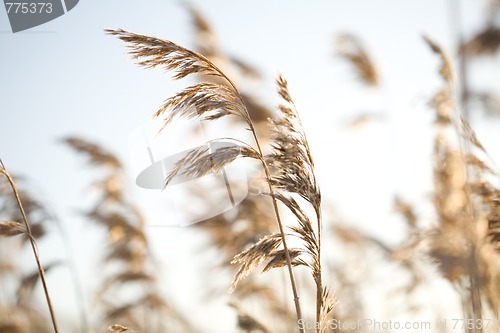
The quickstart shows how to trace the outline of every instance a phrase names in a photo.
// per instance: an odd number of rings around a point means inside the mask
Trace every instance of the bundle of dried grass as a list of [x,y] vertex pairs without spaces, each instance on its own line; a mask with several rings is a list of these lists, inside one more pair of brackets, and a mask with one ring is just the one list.
[[498,182],[500,175],[496,166],[470,126],[464,118],[460,118],[459,127],[461,137],[465,142],[467,152],[464,157],[468,177],[466,190],[468,195],[475,226],[474,234],[475,240],[474,244],[477,274],[477,288],[481,298],[478,302],[485,301],[492,314],[497,318],[500,314],[500,302],[498,296],[500,292],[500,262],[499,239],[500,231],[499,224],[500,211],[499,207],[500,199],[500,192],[498,188]]
[[424,38],[433,51],[439,55],[442,61],[440,73],[446,84],[446,88],[437,94],[434,100],[438,117],[436,123],[440,125],[436,134],[434,149],[434,180],[435,186],[434,203],[438,218],[438,225],[434,231],[434,236],[430,241],[430,254],[437,262],[440,270],[444,277],[457,287],[462,297],[462,301],[466,318],[481,318],[481,309],[477,291],[477,271],[475,255],[474,223],[467,188],[467,180],[465,172],[463,154],[459,148],[453,146],[457,139],[446,129],[457,123],[453,98],[454,81],[451,74],[453,70],[447,56],[440,46],[429,38]]
[[[230,264],[235,253],[239,253],[265,235],[275,231],[275,223],[273,219],[271,202],[267,200],[262,200],[259,196],[252,193],[245,198],[230,214],[222,214],[196,225],[210,236],[213,244],[219,249],[222,256],[220,267],[235,274],[234,265]],[[261,75],[256,69],[234,57],[223,52],[219,46],[216,34],[207,19],[194,6],[188,6],[195,30],[196,50],[216,64],[225,72],[237,71],[239,75],[239,82],[244,83],[248,81],[260,79]],[[258,279],[245,279],[235,293],[240,305],[242,300],[255,297],[266,299],[265,305],[269,307],[264,313],[269,313],[271,317],[279,317],[282,322],[289,316],[289,311],[278,300],[277,289],[267,283],[260,283]],[[261,141],[267,140],[270,136],[267,121],[273,116],[273,112],[265,106],[259,103],[252,90],[248,90],[240,95],[252,121],[255,125]],[[210,77],[200,77],[201,81],[206,80],[210,81]],[[250,175],[256,182],[259,175]],[[216,83],[227,85],[227,81],[220,81]]]
[[[464,316],[468,318],[482,318],[484,311],[484,300],[486,300],[493,316],[498,317],[498,288],[500,267],[495,249],[496,243],[495,238],[498,210],[497,205],[498,193],[493,182],[487,180],[484,176],[493,170],[473,150],[488,155],[465,119],[456,115],[452,97],[453,91],[452,68],[444,52],[437,44],[426,38],[432,50],[440,55],[443,63],[440,73],[447,84],[446,89],[437,95],[435,104],[438,117],[437,123],[441,125],[438,129],[435,140],[434,158],[435,162],[434,173],[435,190],[434,201],[438,218],[438,225],[434,231],[434,236],[431,240],[430,255],[437,260],[439,268],[443,275],[456,286],[461,294],[464,310]],[[470,331],[482,331],[481,327],[473,327]],[[496,181],[499,176],[495,174]],[[461,143],[457,147],[457,141]]]
[[[387,254],[387,258],[399,262],[411,273],[412,279],[405,292],[409,293],[426,280],[421,271],[427,264],[425,254],[429,255],[433,263],[437,263],[439,271],[457,290],[462,298],[465,318],[498,317],[499,274],[498,241],[498,192],[497,188],[498,176],[492,163],[484,162],[491,159],[465,119],[457,115],[454,99],[455,77],[451,62],[440,46],[428,37],[423,37],[431,49],[442,59],[439,72],[444,82],[444,88],[437,92],[430,104],[435,109],[437,129],[434,146],[434,195],[433,200],[437,215],[437,226],[427,227],[419,224],[414,211],[408,203],[397,199],[395,203],[396,210],[405,217],[409,231],[405,245],[394,248],[388,247],[378,240],[350,228],[334,228],[334,233],[345,243],[351,243],[358,248],[374,245]],[[468,328],[469,331],[483,331],[478,327]],[[425,266],[419,265],[418,260]]]
[[[307,266],[311,271],[316,287],[316,323],[323,323],[327,321],[327,317],[333,309],[335,298],[330,295],[330,290],[323,287],[322,276],[321,253],[322,220],[321,209],[321,193],[314,172],[314,163],[306,136],[295,106],[289,93],[287,81],[281,76],[277,79],[278,91],[284,102],[279,106],[280,118],[276,120],[271,120],[273,152],[266,156],[266,161],[272,170],[271,182],[277,193],[270,193],[288,208],[297,218],[298,226],[290,227],[292,234],[302,242],[302,246],[292,249],[292,253],[304,254],[297,258],[296,264]],[[313,208],[317,225],[313,225],[313,221],[295,198],[301,198]],[[281,264],[277,259],[275,265]]]
[[[321,236],[321,198],[314,174],[314,165],[306,138],[287,88],[287,82],[281,77],[277,80],[279,93],[285,102],[280,108],[281,119],[272,122],[274,153],[264,157],[254,125],[236,86],[220,69],[204,56],[186,49],[167,40],[136,34],[122,30],[106,30],[107,33],[114,35],[127,43],[131,54],[141,66],[148,68],[159,66],[175,72],[174,79],[179,79],[192,74],[209,75],[225,79],[228,86],[218,84],[204,83],[191,87],[167,100],[166,104],[157,112],[155,116],[164,116],[166,126],[174,116],[212,120],[231,115],[239,117],[246,123],[255,141],[256,149],[244,142],[236,141],[240,149],[220,148],[215,150],[195,148],[184,158],[178,162],[167,178],[166,184],[175,177],[188,174],[199,176],[215,171],[220,171],[237,157],[246,157],[255,159],[261,162],[274,210],[279,232],[264,237],[252,246],[235,257],[234,263],[242,264],[234,279],[231,289],[235,288],[239,280],[246,276],[260,264],[265,262],[264,271],[277,267],[287,266],[292,288],[298,321],[302,319],[302,315],[292,267],[296,265],[304,265],[311,270],[316,286],[316,321],[323,321],[333,308],[333,299],[322,285],[320,252]],[[298,225],[289,227],[290,232],[286,232],[278,207],[278,201],[282,202],[298,220]],[[295,194],[314,208],[317,224],[315,228],[305,212],[294,198]],[[291,237],[301,240],[301,246],[289,249],[286,242]],[[318,324],[318,333],[327,326]]]
[[[105,308],[104,322],[118,321],[143,330],[148,328],[159,332],[165,328],[161,321],[154,326],[151,321],[166,316],[174,322],[179,330],[185,332],[189,331],[190,327],[180,314],[175,311],[162,297],[155,275],[156,271],[155,262],[149,248],[148,240],[145,234],[145,221],[140,211],[129,199],[126,192],[124,172],[121,162],[111,153],[97,145],[82,139],[70,137],[63,141],[76,151],[85,155],[89,160],[89,164],[97,168],[105,176],[92,184],[91,188],[98,191],[99,197],[92,208],[88,209],[84,214],[89,220],[99,224],[107,230],[108,236],[107,252],[103,259],[107,267],[114,267],[107,274],[98,293],[101,304]],[[131,300],[122,297],[135,288],[139,287],[139,294]]]

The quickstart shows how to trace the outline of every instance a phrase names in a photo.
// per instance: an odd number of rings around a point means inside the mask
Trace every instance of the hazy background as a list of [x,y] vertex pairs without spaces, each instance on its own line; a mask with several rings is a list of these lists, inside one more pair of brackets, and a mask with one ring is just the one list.
[[[223,50],[257,67],[264,77],[265,87],[259,92],[263,101],[269,105],[278,105],[273,80],[279,70],[286,76],[310,140],[325,201],[324,205],[346,220],[391,243],[399,241],[403,227],[399,218],[393,214],[393,198],[396,193],[419,205],[419,214],[424,217],[430,213],[432,125],[434,115],[426,104],[441,84],[437,72],[439,60],[422,41],[421,34],[426,32],[454,56],[457,43],[450,7],[452,1],[437,0],[276,1],[245,1],[214,0],[189,2],[203,13],[216,32]],[[80,209],[89,205],[84,200],[92,174],[84,165],[84,160],[59,142],[62,137],[77,135],[98,142],[119,155],[125,163],[130,164],[128,141],[131,131],[148,120],[163,100],[186,86],[186,82],[175,82],[161,70],[144,70],[133,64],[121,43],[102,32],[106,28],[118,28],[168,39],[189,48],[194,46],[194,29],[184,1],[143,1],[106,0],[102,1],[82,1],[66,15],[29,31],[11,34],[5,10],[0,10],[0,157],[12,173],[26,176],[34,189],[54,211],[67,229],[85,286],[95,288],[95,274],[103,235],[77,214]],[[205,287],[197,276],[209,267],[210,249],[205,249],[202,237],[189,229],[153,228],[150,235],[165,269],[164,287],[186,311],[199,313],[200,325],[233,325],[221,319],[228,310],[223,304],[198,303]],[[335,55],[335,36],[346,31],[362,39],[378,67],[382,80],[381,86],[375,89],[362,86],[349,66]],[[58,312],[72,314],[74,301],[67,271],[60,269],[49,276]],[[487,1],[460,0],[462,32],[468,37],[483,26]],[[474,113],[471,121],[487,149],[499,162],[498,120]],[[500,66],[484,70],[479,63],[473,82],[499,91]],[[43,261],[64,256],[60,239],[54,234],[40,243]],[[378,120],[355,129],[346,126],[352,118],[364,112],[381,114]],[[157,211],[158,202],[152,202],[137,191],[135,196],[152,219],[166,213]],[[216,317],[206,310],[208,306],[221,311]],[[130,187],[134,188],[135,175],[130,173]],[[26,265],[32,265],[32,257],[26,257]]]

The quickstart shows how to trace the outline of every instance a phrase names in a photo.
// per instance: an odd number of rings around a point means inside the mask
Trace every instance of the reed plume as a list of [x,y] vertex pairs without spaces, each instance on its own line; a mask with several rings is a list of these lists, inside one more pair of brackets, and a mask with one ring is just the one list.
[[[488,157],[485,149],[464,117],[459,114],[453,102],[454,79],[451,64],[443,50],[432,40],[425,38],[431,49],[439,55],[442,61],[440,73],[446,84],[444,89],[435,96],[433,104],[436,108],[438,128],[435,140],[434,156],[435,162],[434,174],[435,188],[434,200],[439,223],[431,242],[430,255],[437,260],[442,274],[457,287],[462,297],[465,318],[482,318],[485,309],[483,300],[486,300],[494,316],[498,317],[498,291],[499,273],[498,256],[495,252],[495,227],[497,211],[498,192],[493,182],[484,176],[489,173],[494,175],[493,180],[498,181],[498,176],[479,154]],[[472,327],[469,331],[482,331],[483,327]]]
[[[268,188],[280,232],[266,236],[249,248],[235,257],[234,263],[242,264],[232,283],[231,290],[235,288],[239,280],[250,273],[258,264],[266,262],[265,271],[275,267],[287,266],[291,283],[298,320],[302,320],[302,315],[292,267],[296,265],[303,265],[311,269],[317,288],[316,320],[321,321],[332,309],[332,300],[327,289],[322,287],[320,254],[321,224],[320,194],[313,171],[314,166],[307,141],[287,88],[287,82],[280,76],[277,81],[279,94],[285,102],[280,108],[281,119],[270,122],[274,130],[273,139],[274,153],[264,156],[252,121],[236,86],[223,72],[205,57],[166,40],[136,34],[122,30],[106,30],[107,33],[114,35],[127,43],[132,57],[138,60],[138,64],[147,68],[159,66],[175,72],[174,79],[179,79],[194,73],[224,78],[230,86],[230,91],[224,86],[213,84],[198,84],[168,99],[155,116],[162,115],[167,126],[174,115],[184,115],[190,118],[213,120],[230,115],[236,115],[246,123],[254,139],[256,148],[246,143],[237,141],[239,148],[220,148],[215,150],[195,148],[175,165],[166,180],[167,185],[175,177],[186,175],[202,176],[210,172],[219,171],[239,156],[252,158],[260,161],[264,171]],[[298,219],[298,225],[290,227],[290,232],[286,231],[278,208],[278,201],[282,202]],[[291,195],[297,195],[311,204],[316,214],[317,226],[313,226],[307,215]],[[290,249],[287,245],[288,237],[295,237],[303,242],[301,247]],[[287,169],[292,174],[286,175],[277,169],[291,162]]]
[[[237,268],[230,264],[235,254],[241,252],[264,236],[276,231],[274,217],[271,213],[273,209],[271,200],[262,200],[256,189],[252,189],[242,202],[232,209],[230,214],[221,214],[196,225],[196,227],[203,230],[211,239],[211,243],[218,248],[222,258],[217,267],[229,271],[234,275]],[[235,74],[237,83],[239,87],[262,85],[262,75],[252,66],[229,54],[222,49],[216,34],[208,20],[193,6],[188,6],[195,32],[195,50],[205,56],[225,72]],[[268,320],[274,320],[276,324],[281,323],[289,324],[291,316],[288,307],[282,303],[277,287],[272,279],[266,280],[249,277],[239,283],[238,287],[233,293],[236,300],[232,300],[233,308],[238,307],[239,311],[244,311],[241,304],[243,300],[260,299],[262,305],[266,307],[262,312],[268,315]],[[254,125],[261,143],[266,144],[270,138],[270,131],[267,120],[275,116],[272,109],[262,104],[253,88],[240,91],[243,102]],[[230,87],[227,81],[214,79],[207,76],[199,76],[199,82],[218,83]],[[260,173],[247,174],[250,183],[258,183],[261,177]],[[230,117],[237,121],[238,117]],[[196,197],[199,193],[193,193]]]
[[[98,145],[83,139],[70,137],[63,140],[67,145],[88,158],[89,164],[97,168],[105,176],[92,184],[91,189],[98,189],[99,197],[93,208],[88,209],[84,214],[89,220],[97,223],[106,229],[108,234],[108,249],[103,259],[106,264],[120,268],[110,271],[103,283],[99,292],[101,303],[106,308],[105,321],[118,321],[145,330],[151,323],[142,323],[139,317],[142,309],[147,311],[146,319],[153,320],[155,313],[158,318],[165,316],[172,318],[183,332],[187,332],[191,330],[188,323],[162,298],[155,274],[156,263],[149,247],[148,239],[145,233],[145,220],[139,209],[129,198],[125,185],[125,172],[122,164],[116,156]],[[142,290],[138,296],[131,300],[122,298],[126,291],[134,287],[139,285]],[[159,323],[155,329],[160,332],[163,328],[163,324]]]
[[337,37],[336,44],[337,54],[350,63],[357,73],[362,82],[373,87],[378,86],[380,81],[378,72],[376,67],[361,41],[356,36],[349,34],[344,34]]

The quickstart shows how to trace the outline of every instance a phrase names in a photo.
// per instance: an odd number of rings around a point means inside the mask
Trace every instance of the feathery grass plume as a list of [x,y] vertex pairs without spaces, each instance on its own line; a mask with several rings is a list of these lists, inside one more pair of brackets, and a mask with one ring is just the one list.
[[13,236],[22,234],[26,234],[26,229],[21,223],[14,221],[3,221],[1,222],[0,223],[0,236]]
[[[236,264],[240,264],[240,268],[234,277],[231,285],[230,292],[234,291],[239,281],[247,276],[258,266],[265,261],[272,262],[276,258],[270,254],[276,254],[282,243],[282,239],[280,233],[275,233],[270,235],[266,235],[250,247],[242,252],[236,255],[231,263]],[[297,255],[294,256],[290,254],[293,266],[299,264],[293,261]]]
[[[99,197],[94,206],[86,211],[85,215],[88,219],[97,223],[106,229],[108,234],[108,249],[103,259],[107,265],[116,268],[105,273],[105,277],[99,293],[101,304],[106,310],[104,321],[114,320],[133,325],[141,329],[146,328],[153,329],[150,322],[142,323],[143,319],[152,320],[167,315],[183,332],[190,331],[189,324],[178,314],[159,296],[161,293],[155,277],[155,261],[150,251],[148,241],[144,231],[145,223],[144,219],[138,208],[129,200],[125,186],[125,174],[121,162],[110,152],[95,144],[79,138],[69,137],[63,141],[76,151],[87,156],[90,165],[99,169],[103,173],[103,178],[93,183],[92,188],[97,190]],[[140,288],[140,296],[131,299],[122,297],[135,288]],[[164,329],[163,324],[159,323],[156,332]],[[144,319],[144,310],[147,314]]]
[[[439,54],[443,62],[441,74],[447,85],[444,95],[449,107],[449,122],[439,128],[435,139],[434,158],[435,162],[434,175],[435,189],[434,202],[438,216],[438,225],[435,230],[435,236],[431,240],[430,255],[437,260],[442,274],[459,289],[462,299],[465,318],[482,318],[484,311],[483,299],[487,300],[493,315],[498,317],[498,285],[500,277],[498,259],[488,234],[489,230],[488,215],[484,216],[485,207],[495,215],[495,199],[491,200],[485,193],[486,189],[495,187],[477,177],[491,170],[476,154],[470,154],[465,151],[470,148],[486,155],[485,150],[464,118],[453,114],[454,108],[452,99],[453,87],[450,74],[452,70],[451,65],[441,48],[435,43],[426,38],[433,51]],[[449,126],[456,137],[450,137]],[[480,174],[471,172],[471,168],[476,169]],[[458,140],[461,145],[454,144]],[[460,138],[466,143],[461,143]]]
[[[279,118],[270,120],[270,125],[272,129],[272,143],[273,151],[265,157],[271,171],[271,184],[276,191],[268,194],[283,204],[296,217],[298,225],[293,225],[289,227],[291,237],[298,239],[301,243],[301,247],[291,248],[289,252],[273,249],[274,258],[268,262],[264,270],[281,266],[287,261],[285,256],[290,256],[293,264],[306,266],[310,269],[316,286],[316,323],[326,322],[326,315],[330,313],[333,308],[334,300],[328,289],[323,287],[322,278],[321,253],[321,233],[322,229],[321,210],[321,195],[314,172],[314,163],[304,129],[288,89],[288,84],[284,77],[280,75],[277,80],[278,93],[284,101],[279,107]],[[310,205],[315,213],[316,226],[315,226],[305,211],[294,196],[302,199]],[[318,332],[323,331],[324,327],[319,324]],[[241,263],[241,258],[235,257]]]
[[459,131],[469,151],[465,159],[469,177],[467,187],[470,197],[469,201],[473,207],[476,228],[475,233],[476,240],[475,253],[478,271],[478,288],[492,313],[498,318],[500,307],[500,302],[498,298],[500,294],[500,265],[499,261],[500,255],[499,247],[500,233],[500,192],[498,188],[498,181],[500,177],[498,170],[491,157],[478,139],[475,133],[466,120],[462,117],[459,124]]
[[[189,119],[200,118],[203,120],[213,120],[230,115],[243,117],[246,122],[250,119],[245,119],[247,116],[242,108],[242,103],[237,94],[233,90],[226,86],[218,84],[208,83],[199,83],[199,84],[186,88],[180,93],[168,99],[163,106],[159,109],[155,115],[157,117],[165,113],[164,123],[164,127],[168,125],[174,117],[185,117]],[[168,109],[168,113],[164,112]]]
[[[257,159],[261,158],[259,155],[253,148],[241,146],[232,146],[220,147],[211,151],[210,146],[211,146],[209,141],[207,146],[203,146],[189,151],[187,155],[176,163],[165,181],[166,186],[177,176],[185,176],[189,177],[193,176],[200,177],[213,173],[220,173],[224,167],[231,163],[239,157],[243,157]],[[217,139],[215,142],[219,142]]]
[[[261,200],[261,196],[251,193],[228,214],[221,214],[195,226],[208,234],[212,242],[218,249],[222,258],[217,267],[236,275],[235,266],[230,264],[235,254],[241,252],[264,236],[275,232],[275,224],[273,215],[271,213],[273,208],[269,200]],[[191,16],[195,32],[195,50],[205,56],[225,72],[236,73],[238,85],[243,87],[248,86],[253,87],[257,84],[261,85],[261,74],[252,66],[223,51],[214,30],[207,19],[193,6],[189,4],[188,9]],[[283,305],[278,294],[279,288],[273,284],[272,278],[267,280],[250,277],[240,282],[233,295],[242,305],[242,300],[261,299],[261,306],[266,308],[263,313],[269,315],[267,321],[274,320],[276,325],[286,322],[292,317],[287,307]],[[247,111],[255,127],[261,142],[266,142],[270,138],[268,119],[274,116],[273,111],[259,102],[253,88],[240,93]],[[207,76],[200,76],[198,81],[222,84],[228,86],[226,81]],[[255,182],[261,175],[248,175]]]
[[[273,266],[281,266],[285,262],[288,269],[298,321],[302,319],[302,315],[292,265],[299,263],[308,267],[312,270],[317,289],[317,319],[321,320],[323,309],[328,309],[328,301],[324,296],[329,294],[323,290],[321,276],[320,249],[321,216],[320,209],[320,195],[313,172],[313,163],[305,136],[295,111],[289,106],[282,106],[280,110],[283,118],[272,124],[276,127],[274,137],[275,153],[268,156],[263,155],[259,139],[242,98],[233,82],[217,67],[204,56],[181,47],[169,41],[158,39],[153,37],[137,35],[120,29],[105,31],[128,43],[132,56],[139,60],[139,65],[149,68],[159,66],[176,71],[173,79],[179,79],[191,74],[209,74],[226,79],[228,84],[238,98],[240,106],[233,108],[241,112],[241,118],[245,121],[255,141],[256,149],[245,143],[239,143],[251,153],[243,155],[247,157],[259,158],[265,173],[268,190],[268,194],[271,198],[281,240],[282,251],[275,251],[274,245],[264,246],[259,243],[253,247],[255,251],[264,251],[267,260],[275,260]],[[298,238],[305,242],[304,249],[290,250],[287,245],[287,237],[278,207],[277,200],[282,200],[289,204],[288,208],[299,217],[299,226],[291,229],[291,233],[295,233]],[[280,194],[275,190],[275,186],[283,193],[296,193],[310,203],[315,210],[318,226],[314,232],[311,222],[301,214],[299,209],[293,206],[293,198]],[[218,150],[199,155],[195,150],[179,161],[179,165],[197,163],[193,156],[200,155],[205,159],[219,155]],[[284,78],[278,78],[279,94],[288,104],[292,105]],[[289,176],[279,172],[274,176],[270,170],[285,164],[289,160],[293,163],[285,169],[294,172]],[[299,252],[303,252],[311,260],[294,262],[294,255]],[[170,174],[169,178],[182,174],[186,168],[177,166]],[[243,257],[251,257],[251,252],[237,257],[236,261],[245,265]],[[287,139],[288,133],[279,133],[280,130],[293,132],[292,139]],[[236,275],[232,288],[234,288],[241,274]],[[258,254],[252,262],[257,262],[262,254]],[[220,103],[220,109],[224,109],[226,103]],[[161,114],[169,112],[171,110],[162,110]],[[291,160],[290,155],[296,155],[295,159]],[[274,235],[270,238],[275,240],[278,236]],[[308,170],[299,170],[303,166]],[[231,114],[223,113],[221,117]],[[299,327],[299,331],[303,332],[303,328]],[[205,94],[200,90],[199,94]],[[207,110],[201,110],[202,114]]]
[[175,79],[181,79],[193,74],[210,75],[218,77],[225,77],[225,75],[212,64],[207,58],[167,40],[133,33],[120,29],[116,30],[106,29],[107,33],[116,36],[126,43],[130,49],[129,53],[133,58],[137,60],[137,64],[148,69],[157,67],[161,67],[168,71],[172,71],[176,73],[173,77]]
[[470,318],[481,318],[481,311],[477,293],[476,265],[474,254],[473,224],[471,220],[471,213],[466,192],[466,177],[462,153],[459,148],[453,147],[454,138],[446,130],[450,125],[454,129],[455,120],[453,97],[454,82],[453,71],[450,60],[440,46],[425,35],[424,39],[432,50],[441,57],[441,67],[439,72],[446,85],[445,89],[434,97],[437,116],[436,123],[443,125],[437,129],[434,146],[434,204],[438,219],[438,225],[435,230],[435,235],[431,240],[429,256],[436,259],[442,275],[456,287],[461,295],[464,312],[464,316]]
[[351,64],[357,72],[360,79],[369,86],[376,87],[379,83],[379,77],[377,69],[362,43],[356,36],[348,34],[344,34],[337,37],[336,46],[337,54]]
[[[8,220],[14,220],[22,221],[23,226],[17,225],[12,221],[8,221],[2,224],[10,230],[9,235],[5,232],[4,236],[13,237],[20,235],[24,236],[28,241],[31,246],[37,266],[37,277],[31,280],[37,281],[39,277],[43,287],[44,293],[51,319],[53,329],[55,333],[59,333],[57,322],[48,287],[45,275],[45,271],[42,265],[34,232],[35,230],[29,222],[29,218],[36,210],[46,212],[39,203],[26,193],[21,192],[18,191],[14,180],[5,167],[0,159],[0,176],[7,180],[11,193],[11,198],[13,197],[18,211],[14,213],[13,209],[14,205],[6,203],[2,206],[0,212],[2,216],[0,220],[3,220],[3,216],[6,216]],[[43,228],[41,228],[42,222],[45,216],[42,215],[41,220],[38,220],[36,225],[40,226],[37,231],[39,236],[43,235]],[[23,193],[27,204],[26,209],[22,200],[21,193]],[[2,186],[3,190],[1,191],[2,197],[5,197],[5,187]],[[21,282],[21,287],[26,284]],[[23,299],[18,296],[18,301]],[[12,232],[12,230],[18,230],[18,232]],[[30,284],[34,286],[34,282]],[[11,208],[9,213],[9,206]]]
[[424,40],[434,53],[435,53],[440,57],[441,61],[441,66],[439,70],[440,75],[447,85],[447,88],[450,89],[449,92],[454,88],[456,79],[451,61],[449,57],[437,43],[427,35],[423,35]]

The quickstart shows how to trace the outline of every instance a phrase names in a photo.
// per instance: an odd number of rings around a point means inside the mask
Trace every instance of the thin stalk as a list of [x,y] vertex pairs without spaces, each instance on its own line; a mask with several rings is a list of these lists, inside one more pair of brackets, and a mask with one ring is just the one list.
[[322,279],[321,274],[320,274],[316,283],[316,324],[317,322],[316,328],[316,332],[321,332],[321,326],[322,328],[321,321],[321,306],[323,298],[323,294]]
[[[270,193],[276,220],[278,225],[281,236],[287,264],[289,277],[292,289],[297,317],[298,321],[302,322],[302,315],[298,293],[292,267],[292,262],[286,241],[286,237],[283,225],[279,211],[277,201],[274,195],[275,192],[271,182],[271,174],[268,166],[265,161],[261,146],[257,136],[255,128],[248,112],[245,107],[246,116],[248,125],[254,139],[266,177],[267,182]],[[228,77],[214,64],[207,58],[200,54],[192,52],[192,54],[202,58],[210,64],[230,85],[239,97],[243,106],[244,103],[238,90],[232,80]],[[299,331],[303,333],[305,332],[302,325],[298,325]]]
[[[449,0],[448,2],[450,17],[450,24],[451,30],[455,35],[459,50],[458,57],[459,68],[458,73],[458,78],[459,84],[457,88],[459,97],[455,97],[458,102],[458,107],[454,107],[455,115],[454,123],[455,125],[455,130],[459,137],[460,150],[464,159],[467,151],[471,149],[467,141],[460,140],[460,119],[458,109],[462,111],[461,113],[468,122],[470,118],[470,111],[468,105],[470,93],[468,87],[468,62],[466,48],[461,46],[465,45],[462,30],[462,9],[459,1]],[[470,254],[470,262],[468,276],[469,283],[468,300],[463,302],[465,307],[469,308],[470,314],[464,310],[464,314],[472,318],[477,319],[482,318],[482,314],[481,299],[477,274],[476,259],[476,240],[472,239],[472,248]],[[470,185],[466,182],[464,189],[464,193],[469,200],[467,200],[466,208],[466,212],[471,223],[474,224],[474,210],[472,206]],[[475,175],[468,171],[465,161],[462,172],[467,180],[473,178]],[[474,328],[472,332],[482,332],[482,328]],[[449,94],[452,95],[454,91]]]
[[[273,195],[271,195],[274,210],[277,223],[279,227],[286,259],[287,263],[288,271],[292,289],[297,316],[298,321],[302,322],[302,316],[298,293],[294,276],[292,266],[292,264],[288,248],[286,243],[286,239],[283,225],[278,209],[277,201]],[[271,181],[271,177],[269,169],[263,158],[262,157],[261,161],[266,174],[267,181],[270,193],[274,195],[274,190]],[[252,129],[252,132],[257,143],[258,149],[262,155],[262,152],[254,131]],[[304,333],[303,325],[298,325],[300,333]]]
[[321,320],[321,311],[323,299],[323,293],[321,261],[321,212],[318,210],[316,210],[317,225],[318,231],[318,252],[317,254],[318,258],[319,270],[318,275],[316,278],[316,321],[317,333],[321,332],[322,325],[320,324]]
[[[472,309],[472,312],[474,320],[482,319],[482,308],[480,290],[480,285],[479,278],[477,273],[476,256],[476,248],[475,243],[471,250],[470,270],[469,278],[470,288],[470,305]],[[474,324],[473,332],[479,332],[479,333],[483,332],[482,327],[477,327]]]
[[14,182],[12,178],[5,168],[3,163],[0,159],[0,174],[3,174],[7,179],[11,187],[16,199],[16,201],[23,219],[26,229],[27,235],[29,239],[35,258],[38,267],[38,271],[43,287],[46,299],[50,314],[53,327],[55,333],[59,333],[57,323],[48,288],[43,267],[41,263],[36,243],[34,238],[32,235],[30,226],[25,212],[17,190]]
[[[258,139],[256,133],[255,129],[248,113],[247,114],[249,121],[250,130],[256,143],[258,152],[260,156],[260,160],[262,165],[265,172],[267,182],[268,186],[270,192],[276,219],[279,229],[281,236],[287,264],[288,272],[293,294],[295,307],[298,321],[302,323],[302,315],[298,293],[294,276],[293,272],[292,263],[288,247],[286,241],[286,236],[284,230],[283,224],[279,212],[277,201],[273,194],[275,193],[271,181],[271,174],[267,164],[265,161],[263,153]],[[298,325],[299,331],[302,333],[304,333],[303,325]],[[236,87],[229,81],[235,91],[239,94]]]

